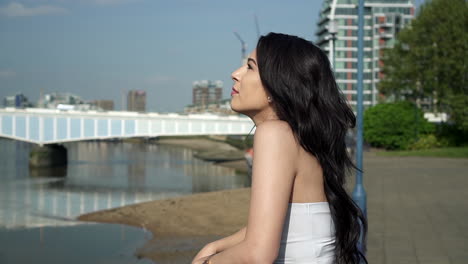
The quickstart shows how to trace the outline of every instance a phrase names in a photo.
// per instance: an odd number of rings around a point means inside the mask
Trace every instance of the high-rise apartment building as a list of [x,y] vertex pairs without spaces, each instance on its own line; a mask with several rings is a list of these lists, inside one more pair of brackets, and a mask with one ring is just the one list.
[[[347,98],[354,110],[356,110],[357,98],[357,53],[358,31],[358,0],[324,0],[318,23],[316,44],[329,54],[329,59],[334,65],[336,79],[338,84]],[[378,82],[382,79],[383,75],[381,71],[383,66],[382,55],[385,49],[393,46],[396,34],[414,18],[415,8],[413,0],[366,0],[364,6],[364,59],[363,86],[364,106],[375,105],[378,101]]]
[[112,100],[95,100],[89,103],[91,103],[91,104],[99,109],[101,109],[105,111],[110,111],[114,110],[114,101]]
[[200,105],[205,106],[211,103],[214,103],[220,101],[222,97],[223,82],[218,80],[214,81],[203,80],[201,81],[197,81],[193,82],[193,105]]
[[127,99],[127,111],[144,112],[146,111],[146,92],[142,90],[131,90],[128,92]]

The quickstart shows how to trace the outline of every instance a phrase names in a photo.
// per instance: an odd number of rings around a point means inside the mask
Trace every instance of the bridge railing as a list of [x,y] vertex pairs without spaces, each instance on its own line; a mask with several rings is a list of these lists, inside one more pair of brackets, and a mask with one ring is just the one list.
[[0,110],[0,136],[13,139],[39,144],[49,144],[76,141],[138,137],[149,137],[185,135],[239,135],[248,134],[254,125],[250,118],[238,116],[221,116],[209,114],[186,115],[174,114],[144,113],[128,112],[68,111],[49,109],[28,108],[24,109],[6,108]]

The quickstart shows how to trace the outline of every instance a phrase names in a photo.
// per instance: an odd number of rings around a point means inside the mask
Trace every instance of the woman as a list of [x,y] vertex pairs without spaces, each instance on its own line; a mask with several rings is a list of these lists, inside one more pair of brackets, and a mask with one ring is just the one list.
[[250,54],[247,63],[231,74],[234,81],[231,103],[232,110],[250,116],[255,124],[253,169],[250,206],[247,226],[230,236],[206,245],[195,257],[192,263],[224,263],[356,263],[367,262],[358,249],[358,241],[361,234],[365,240],[367,223],[361,212],[344,189],[345,174],[355,167],[346,151],[345,138],[348,128],[355,126],[355,116],[336,84],[328,58],[323,51],[310,42],[295,36],[273,33],[259,38],[256,49]]

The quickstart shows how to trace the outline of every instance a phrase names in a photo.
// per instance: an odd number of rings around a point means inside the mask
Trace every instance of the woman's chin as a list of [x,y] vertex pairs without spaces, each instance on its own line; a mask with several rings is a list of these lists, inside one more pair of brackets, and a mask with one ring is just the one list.
[[236,112],[238,112],[238,108],[236,106],[236,102],[235,104],[234,99],[232,96],[230,103],[231,109]]
[[250,111],[248,111],[244,109],[240,109],[233,107],[231,107],[232,110],[237,113],[240,114],[250,117]]
[[235,106],[234,107],[231,103],[231,109],[235,112],[240,114],[244,114],[242,110]]
[[235,100],[231,99],[231,109],[235,112],[239,114],[243,114],[244,115],[249,116],[249,112],[250,113],[254,110],[248,107],[242,107],[242,105],[239,105],[239,102]]
[[240,111],[232,107],[231,106],[231,110],[237,113],[242,114]]

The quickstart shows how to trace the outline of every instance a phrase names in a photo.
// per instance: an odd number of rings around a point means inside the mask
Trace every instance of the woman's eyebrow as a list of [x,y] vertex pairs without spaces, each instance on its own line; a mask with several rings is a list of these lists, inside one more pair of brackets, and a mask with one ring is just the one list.
[[252,62],[256,64],[254,65],[257,65],[256,61],[254,59],[250,58],[248,58],[248,61],[252,61]]

